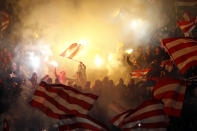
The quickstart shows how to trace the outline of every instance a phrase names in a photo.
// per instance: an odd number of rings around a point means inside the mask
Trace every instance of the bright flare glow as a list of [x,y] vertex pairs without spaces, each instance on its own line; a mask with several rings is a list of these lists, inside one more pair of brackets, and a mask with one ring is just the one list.
[[70,56],[70,52],[69,49],[66,53],[66,56],[69,57]]
[[136,28],[138,26],[138,22],[135,20],[131,22],[131,26],[132,28]]
[[111,54],[108,56],[108,61],[112,61],[113,58]]
[[37,69],[40,65],[40,57],[33,54],[35,53],[31,52],[29,54],[29,58],[31,66],[35,69]]
[[84,46],[87,45],[88,42],[86,40],[83,40],[79,41],[79,44],[84,45]]
[[133,51],[133,49],[130,49],[126,50],[127,55],[128,54],[131,54]]
[[98,67],[100,67],[102,63],[102,59],[98,56],[100,55],[96,55],[95,61],[95,65]]
[[51,61],[51,65],[55,66],[53,67],[58,67],[58,63],[55,61]]

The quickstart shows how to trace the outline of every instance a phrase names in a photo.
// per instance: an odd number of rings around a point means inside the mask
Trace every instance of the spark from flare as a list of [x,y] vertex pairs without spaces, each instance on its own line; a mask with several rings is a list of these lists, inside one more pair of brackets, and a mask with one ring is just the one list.
[[55,67],[58,67],[58,63],[55,61],[51,61],[51,63],[49,63]]
[[102,63],[102,60],[99,55],[96,55],[95,59],[95,63],[97,67],[100,67]]
[[126,50],[127,55],[128,54],[131,54],[133,51],[133,49],[130,49]]

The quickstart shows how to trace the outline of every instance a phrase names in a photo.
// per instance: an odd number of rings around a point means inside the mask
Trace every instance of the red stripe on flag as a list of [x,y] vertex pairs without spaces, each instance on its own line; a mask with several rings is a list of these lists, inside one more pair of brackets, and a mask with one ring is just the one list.
[[95,94],[85,93],[81,92],[77,90],[72,87],[61,84],[49,84],[49,85],[46,83],[42,81],[39,85],[43,87],[59,87],[63,88],[67,90],[69,90],[77,94],[83,95],[92,99],[93,99],[97,100],[98,96],[94,95]]
[[35,91],[34,95],[37,96],[43,97],[44,99],[48,101],[62,111],[66,113],[70,112],[68,113],[73,114],[79,114],[81,113],[76,110],[70,110],[64,106],[59,103],[51,97],[44,93],[45,92]]
[[175,63],[179,69],[182,74],[183,74],[190,68],[197,65],[197,41],[193,39],[189,38],[170,38],[168,39],[164,39],[162,45],[167,49],[169,54],[173,59]]
[[[67,93],[65,92],[61,89],[57,89],[45,86],[42,86],[48,91],[53,93],[57,93],[56,94],[64,99],[67,99],[67,102],[71,104],[77,104],[84,108],[84,109],[88,109],[87,110],[91,108],[91,104],[88,103],[82,100],[78,99],[76,99],[76,98],[71,96]],[[36,93],[35,91],[35,95],[38,95]],[[38,90],[37,92],[39,92]]]
[[[163,110],[163,106],[159,101],[155,100],[149,100],[144,102],[135,109],[130,112],[128,111],[119,115],[116,117],[114,118],[119,118],[124,117],[121,119],[123,119],[121,124],[113,124],[119,127],[123,130],[130,130],[134,128],[138,128],[145,127],[146,124],[148,128],[151,124],[152,126],[149,128],[165,128],[168,124],[168,120]],[[159,124],[159,123],[163,123],[164,124]],[[117,121],[112,121],[115,122]],[[138,126],[139,125],[141,126]]]
[[175,46],[171,48],[168,50],[171,54],[174,53],[179,50],[183,49],[187,47],[191,47],[196,46],[196,43],[190,42],[186,42],[188,43],[183,43]]
[[151,117],[164,114],[163,110],[162,109],[160,110],[156,109],[158,110],[154,110],[147,112],[141,114],[136,116],[135,118],[135,116],[131,118],[131,119],[124,123],[125,124],[139,120],[150,117],[151,115]]
[[53,112],[50,108],[48,108],[42,104],[36,101],[32,100],[29,104],[33,107],[35,107],[42,111],[43,113],[50,117],[57,119],[61,119],[61,115],[58,114]]
[[63,50],[63,53],[59,55],[65,57],[66,57],[70,59],[71,59],[79,52],[81,45],[76,43],[71,44],[64,52]]
[[43,111],[47,115],[52,117],[58,119],[64,115],[70,114],[74,115],[78,115],[78,116],[83,114],[84,115],[88,113],[88,112],[92,107],[92,106],[96,99],[97,101],[98,96],[92,95],[94,94],[84,93],[80,92],[75,89],[74,88],[59,84],[53,85],[47,85],[46,83],[42,82],[41,82],[39,87],[36,90],[33,97],[32,98],[32,102],[29,103],[34,107],[38,108]]
[[177,23],[180,28],[181,28],[184,33],[190,33],[194,28],[196,24],[196,17],[193,18],[193,19],[189,21],[184,21],[186,20],[178,22]]
[[193,61],[187,64],[181,69],[181,73],[183,74],[189,69],[192,67],[197,65],[197,60]]

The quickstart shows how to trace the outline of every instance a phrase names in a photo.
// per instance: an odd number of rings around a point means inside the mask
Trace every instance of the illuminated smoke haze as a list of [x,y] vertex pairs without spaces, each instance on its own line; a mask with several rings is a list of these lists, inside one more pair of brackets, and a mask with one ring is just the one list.
[[[14,12],[20,20],[15,23],[15,27],[12,31],[20,37],[20,41],[17,44],[16,51],[21,47],[25,50],[27,62],[26,60],[24,64],[31,69],[29,74],[25,77],[30,78],[33,71],[37,72],[40,78],[49,73],[54,78],[53,67],[51,67],[50,62],[54,60],[58,62],[58,72],[64,70],[66,71],[68,77],[72,78],[76,78],[76,73],[78,62],[63,58],[59,56],[65,48],[66,49],[71,43],[84,41],[87,43],[84,47],[74,59],[77,60],[82,61],[86,64],[88,80],[92,80],[92,84],[96,79],[102,79],[107,75],[117,83],[120,77],[124,78],[126,82],[128,75],[128,69],[122,62],[122,57],[126,49],[130,48],[134,48],[138,45],[146,45],[151,41],[151,37],[154,31],[160,27],[168,23],[167,15],[163,11],[163,4],[162,0],[156,1],[156,0],[152,3],[146,0],[30,0],[19,0],[16,2],[10,1],[10,3],[15,3]],[[39,124],[44,127],[49,128],[55,120],[47,118],[46,116],[37,110],[30,107],[27,102],[30,100],[33,90],[26,87],[20,87],[23,89],[21,94],[16,103],[12,104],[9,111],[2,116],[12,120],[12,124],[22,130],[28,130],[28,127],[34,127]],[[120,90],[115,90],[111,87],[107,89],[104,89],[105,93],[101,96],[91,112],[92,116],[106,123],[115,113],[110,111],[110,103],[116,101],[127,108],[136,107],[139,103],[143,101],[144,90],[140,91],[131,99],[127,98],[123,98]],[[32,65],[35,59],[29,58],[29,54],[33,52],[41,62],[36,65]],[[95,60],[96,56],[102,59],[100,67],[95,66]],[[14,62],[18,61],[20,62],[25,61],[15,57]],[[110,90],[113,90],[113,95],[109,95]],[[24,121],[24,125],[19,125],[22,123],[16,121]]]

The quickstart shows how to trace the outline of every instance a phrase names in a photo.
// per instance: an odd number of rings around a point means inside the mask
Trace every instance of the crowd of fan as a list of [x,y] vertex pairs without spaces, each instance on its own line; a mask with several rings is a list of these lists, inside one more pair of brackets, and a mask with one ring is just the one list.
[[[28,88],[35,88],[38,83],[37,78],[37,74],[33,73],[31,78],[25,78],[24,75],[20,75],[21,69],[19,64],[13,62],[14,57],[21,57],[23,53],[19,52],[15,52],[13,42],[7,41],[5,43],[5,36],[0,38],[0,75],[0,104],[1,106],[0,111],[0,115],[8,110],[11,103],[16,102],[17,97],[21,95],[22,86],[31,86]],[[92,85],[90,81],[86,81],[83,87],[72,82],[68,82],[68,85],[83,91],[86,92],[91,92],[100,96],[107,96],[114,97],[118,96],[118,98],[123,99],[128,102],[134,99],[141,99],[138,101],[142,101],[152,96],[152,92],[151,92],[154,82],[140,81],[136,81],[135,79],[131,79],[127,85],[126,85],[121,77],[118,84],[115,84],[113,80],[110,80],[107,76],[101,80],[96,80]],[[133,71],[139,69],[143,69],[150,68],[151,70],[146,77],[158,77],[173,76],[177,78],[183,77],[179,72],[174,64],[172,72],[165,71],[165,68],[161,67],[161,63],[162,61],[170,59],[169,55],[165,51],[165,50],[158,45],[153,47],[151,43],[146,46],[140,46],[131,54],[126,56],[125,60],[131,68],[129,70]],[[188,129],[192,131],[196,129],[197,122],[196,118],[197,114],[193,114],[197,108],[197,85],[193,82],[189,82],[186,94],[181,118],[171,118],[171,124],[168,128],[169,131],[174,130],[182,130]],[[193,68],[185,75],[192,77],[196,75]],[[53,79],[47,79],[47,83],[51,84]],[[27,81],[31,83],[31,85],[26,85]],[[57,79],[54,83],[59,83]],[[113,96],[111,94],[113,90]]]

